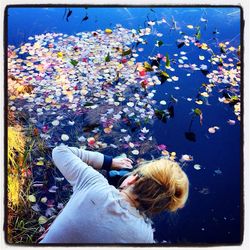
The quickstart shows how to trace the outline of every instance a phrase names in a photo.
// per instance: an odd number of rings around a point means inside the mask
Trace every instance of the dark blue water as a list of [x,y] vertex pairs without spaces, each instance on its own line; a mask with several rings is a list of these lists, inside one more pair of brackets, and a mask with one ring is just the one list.
[[[192,164],[187,164],[184,168],[190,180],[190,194],[186,207],[172,215],[163,214],[155,219],[155,238],[160,242],[164,241],[181,244],[189,243],[228,244],[236,244],[241,242],[241,189],[241,134],[240,123],[237,119],[231,106],[218,101],[219,93],[215,91],[209,99],[209,105],[197,105],[185,99],[189,97],[195,99],[198,90],[202,83],[208,83],[206,76],[199,71],[194,72],[187,78],[187,71],[176,67],[175,75],[179,77],[179,82],[155,86],[156,92],[155,98],[159,100],[172,95],[179,100],[174,105],[176,115],[165,123],[158,120],[153,124],[153,134],[158,144],[165,144],[179,155],[187,153],[194,157]],[[187,25],[191,24],[194,26],[201,25],[201,41],[209,44],[219,54],[218,42],[225,42],[229,41],[231,46],[239,47],[240,43],[240,8],[234,8],[154,8],[150,11],[150,8],[96,8],[92,7],[87,9],[82,8],[69,8],[73,11],[67,23],[64,17],[65,8],[8,8],[8,44],[18,47],[28,41],[29,36],[50,32],[70,34],[74,35],[78,32],[93,31],[100,29],[113,28],[117,23],[128,29],[137,29],[145,27],[145,21],[166,19],[171,24],[172,17],[176,22],[183,32],[189,32]],[[147,38],[147,44],[137,60],[144,61],[153,53],[159,52],[163,54],[168,53],[173,59],[176,52],[185,51],[189,63],[200,65],[204,62],[198,60],[199,55],[207,55],[207,51],[185,46],[180,49],[176,46],[176,40],[180,38],[179,30],[171,30],[168,25],[156,26],[157,32],[163,33],[163,37],[157,39],[164,41],[164,46],[157,48],[152,52],[156,38],[152,36]],[[196,135],[196,142],[185,139],[185,134],[188,130],[192,116],[191,111],[197,107],[203,111],[203,125],[199,125],[199,118],[193,121],[192,130]],[[214,134],[210,134],[207,129],[212,126],[217,126],[221,128]],[[193,168],[193,164],[200,164],[202,169],[198,171]],[[236,124],[232,126],[226,122],[230,119],[236,120]],[[200,22],[201,17],[208,20],[205,24]],[[87,13],[88,20],[81,22]],[[219,34],[212,34],[217,30]],[[218,168],[222,172],[215,172]],[[175,89],[178,85],[179,89]]]

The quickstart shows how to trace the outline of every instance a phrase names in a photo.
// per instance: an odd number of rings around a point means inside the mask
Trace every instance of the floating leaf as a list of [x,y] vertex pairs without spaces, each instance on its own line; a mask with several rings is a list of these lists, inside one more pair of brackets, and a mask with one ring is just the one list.
[[239,97],[235,95],[233,96],[231,96],[230,101],[231,102],[238,102],[239,101]]
[[129,102],[128,101],[127,106],[132,107],[134,106],[134,103],[133,102]]
[[29,195],[28,198],[29,201],[35,203],[36,201],[36,197],[33,195]]
[[147,128],[145,126],[142,130],[141,128],[141,132],[145,134],[149,132],[149,129],[145,129]]
[[139,151],[135,149],[135,150],[132,151],[132,154],[137,155],[139,154]]
[[200,55],[199,54],[199,59],[202,60],[206,59],[205,58],[204,56]]
[[176,152],[171,152],[171,156],[176,156]]
[[35,164],[38,166],[43,166],[44,164],[44,162],[43,161],[39,161]]
[[161,71],[157,73],[157,75],[159,78],[161,83],[164,83],[169,77],[169,76],[165,71]]
[[93,106],[95,104],[91,102],[87,102],[83,105],[86,107]]
[[199,40],[201,39],[201,33],[199,25],[197,28],[197,33],[195,35],[198,41]]
[[57,55],[59,58],[63,57],[63,53],[62,52],[58,52]]
[[195,108],[193,112],[194,112],[195,115],[199,116],[203,113],[202,112],[199,108]]
[[35,205],[31,206],[32,209],[37,212],[40,212],[41,210],[38,204],[36,203]]
[[186,44],[183,42],[179,42],[181,43],[177,44],[177,47],[180,48],[184,46]]
[[110,62],[111,60],[109,51],[107,55],[105,58],[105,62]]
[[219,127],[215,126],[214,127],[210,127],[208,130],[208,132],[213,134],[213,133],[217,132],[215,131],[219,129]]
[[166,105],[167,104],[165,100],[161,100],[160,103],[162,105]]
[[209,94],[207,92],[203,92],[199,94],[204,97],[209,97]]
[[75,67],[78,63],[78,61],[76,60],[71,59],[70,63]]
[[167,119],[167,115],[165,111],[156,109],[155,108],[154,112],[157,118],[163,122],[166,123]]
[[56,193],[56,190],[59,188],[57,186],[53,186],[49,188],[51,189],[47,190],[51,193]]
[[183,155],[182,155],[180,160],[181,162],[185,162],[186,160],[186,162],[193,161],[193,157],[190,155],[185,154]]
[[153,71],[152,67],[151,66],[148,62],[144,62],[143,67],[144,67],[146,71]]
[[175,76],[174,77],[173,75],[172,80],[177,81],[179,80],[179,77]]
[[107,134],[111,133],[112,129],[111,127],[108,127],[104,128],[104,133],[108,133]]
[[220,46],[220,49],[221,53],[225,54],[226,52],[225,46]]
[[195,108],[193,111],[195,115],[199,116],[200,118],[200,123],[202,126],[203,118],[202,112],[199,108]]
[[206,50],[208,49],[208,45],[206,43],[202,43],[201,45],[201,49]]
[[122,51],[122,56],[130,55],[132,52],[132,51],[133,50],[129,49],[125,51]]
[[196,163],[193,167],[195,168],[193,169],[200,170],[201,169],[201,165],[197,164]]
[[41,197],[41,202],[44,203],[48,202],[47,201],[47,197],[43,197],[42,199]]
[[44,216],[40,216],[38,220],[38,223],[42,225],[45,224],[48,220],[49,219]]
[[106,30],[105,28],[105,33],[107,34],[111,34],[112,32],[112,30],[107,28]]
[[159,40],[161,41],[157,41],[157,46],[159,47],[163,45],[163,41]]
[[69,136],[66,134],[62,134],[61,136],[61,140],[66,141],[68,141],[69,140]]
[[58,120],[54,120],[53,122],[52,120],[52,125],[54,126],[58,126],[59,125],[59,121]]
[[203,103],[203,101],[201,100],[197,100],[195,101],[198,105],[202,105]]
[[47,103],[51,103],[52,101],[52,99],[48,97],[46,98],[45,99],[46,104]]
[[230,119],[226,122],[230,125],[235,125],[236,122],[234,121],[236,120],[232,120]]
[[170,61],[168,53],[166,53],[166,66],[167,68],[170,67]]
[[160,75],[165,77],[168,78],[170,76],[164,71],[160,71]]

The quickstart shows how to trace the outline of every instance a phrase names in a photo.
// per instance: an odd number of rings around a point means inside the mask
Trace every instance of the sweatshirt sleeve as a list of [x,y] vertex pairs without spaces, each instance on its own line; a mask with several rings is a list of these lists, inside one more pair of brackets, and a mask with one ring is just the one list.
[[93,185],[94,183],[102,181],[108,183],[104,176],[93,168],[100,169],[106,164],[106,168],[110,167],[113,159],[98,152],[93,152],[81,149],[74,147],[69,147],[65,145],[61,145],[54,148],[52,152],[52,157],[53,161],[56,166],[73,187],[73,190],[80,188],[86,187],[88,185]]

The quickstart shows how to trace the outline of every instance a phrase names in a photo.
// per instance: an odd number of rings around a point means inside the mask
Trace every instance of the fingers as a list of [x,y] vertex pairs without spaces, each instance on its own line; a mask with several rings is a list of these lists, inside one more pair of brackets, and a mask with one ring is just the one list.
[[134,162],[132,160],[128,158],[124,158],[123,160],[129,162],[131,164]]
[[132,165],[133,161],[132,160],[128,158],[124,158],[122,161],[123,165],[123,166],[121,167],[130,168],[130,169],[134,167]]

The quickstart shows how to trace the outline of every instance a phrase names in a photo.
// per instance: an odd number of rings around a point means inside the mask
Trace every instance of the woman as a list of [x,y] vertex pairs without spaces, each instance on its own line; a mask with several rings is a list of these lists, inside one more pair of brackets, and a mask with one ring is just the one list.
[[61,172],[73,187],[73,193],[69,201],[63,210],[52,224],[45,236],[39,243],[154,243],[153,232],[150,218],[156,214],[164,211],[175,211],[179,208],[183,207],[188,197],[189,183],[186,175],[176,162],[171,161],[164,158],[143,163],[133,170],[121,184],[118,189],[108,183],[105,177],[93,168],[110,170],[108,169],[132,168],[132,162],[129,158],[121,159],[115,159],[97,152],[93,152],[63,145],[54,148],[52,152],[53,161]]

